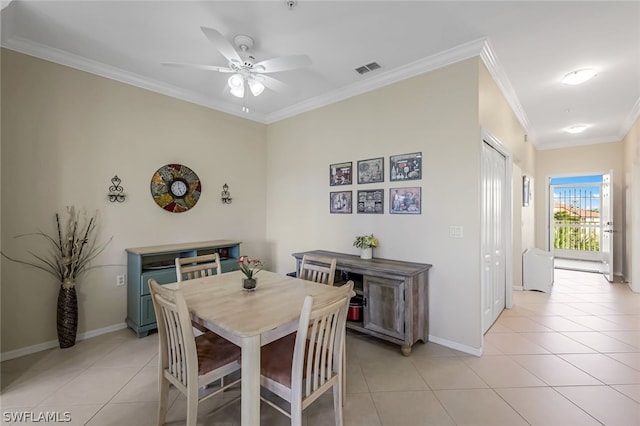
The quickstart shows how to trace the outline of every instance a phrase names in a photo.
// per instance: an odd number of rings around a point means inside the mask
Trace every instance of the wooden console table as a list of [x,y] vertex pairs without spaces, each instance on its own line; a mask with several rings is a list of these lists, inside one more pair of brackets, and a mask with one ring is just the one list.
[[141,337],[148,335],[149,331],[156,328],[156,319],[148,284],[151,277],[161,284],[177,282],[175,267],[175,257],[191,257],[216,253],[220,255],[222,272],[228,272],[238,269],[238,259],[240,255],[240,241],[217,240],[210,241],[131,248],[125,249],[127,253],[127,314],[126,323],[131,328]]
[[356,294],[363,295],[363,310],[362,321],[347,321],[348,328],[401,345],[401,351],[406,356],[410,355],[413,344],[419,340],[428,342],[428,272],[432,265],[376,258],[364,261],[359,256],[321,250],[293,253],[297,263],[296,271],[299,271],[302,258],[305,254],[335,258],[337,262],[336,275],[336,283],[354,280]]

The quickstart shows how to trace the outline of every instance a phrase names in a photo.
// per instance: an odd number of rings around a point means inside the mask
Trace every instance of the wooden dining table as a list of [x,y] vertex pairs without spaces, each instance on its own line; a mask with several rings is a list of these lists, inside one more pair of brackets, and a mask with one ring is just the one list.
[[257,285],[255,291],[245,291],[242,287],[243,273],[237,271],[175,283],[166,285],[172,288],[180,288],[184,295],[193,320],[241,347],[242,352],[241,371],[241,426],[256,426],[260,424],[260,347],[297,330],[300,314],[305,297],[310,295],[317,299],[330,299],[337,296],[340,292],[339,288],[300,279],[263,270],[256,275]]

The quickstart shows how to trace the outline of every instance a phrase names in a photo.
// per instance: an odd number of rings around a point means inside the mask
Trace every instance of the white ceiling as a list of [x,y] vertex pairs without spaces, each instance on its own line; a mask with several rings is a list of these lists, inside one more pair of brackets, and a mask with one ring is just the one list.
[[[4,47],[125,82],[264,123],[269,123],[470,57],[481,55],[533,142],[540,149],[621,140],[640,113],[640,2],[592,1],[495,1],[299,1],[291,11],[284,1],[48,1],[15,0],[2,10],[1,42]],[[163,60],[226,66],[227,62],[199,30],[202,25],[216,29],[231,41],[236,34],[249,34],[256,42],[252,52],[257,61],[294,54],[307,54],[313,62],[310,67],[271,75],[295,88],[294,95],[267,90],[259,97],[249,99],[250,114],[242,113],[242,102],[225,90],[227,74],[162,66]],[[567,72],[586,67],[597,68],[599,76],[580,86],[565,86],[559,81]],[[353,70],[375,60],[383,68],[361,76]],[[570,136],[564,129],[578,123],[590,125],[586,132]]]

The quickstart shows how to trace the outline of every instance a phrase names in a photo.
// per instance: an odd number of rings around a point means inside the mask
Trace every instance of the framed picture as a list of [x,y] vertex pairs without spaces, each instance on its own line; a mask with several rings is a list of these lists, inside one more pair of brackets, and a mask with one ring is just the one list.
[[421,214],[421,187],[407,187],[403,188],[393,188],[389,189],[389,195],[390,213],[395,214]]
[[330,164],[330,186],[348,185],[352,184],[352,162],[346,162],[342,163]]
[[330,213],[335,214],[352,214],[352,191],[340,191],[338,192],[330,192]]
[[358,183],[360,184],[384,182],[384,157],[358,161]]
[[418,180],[422,178],[422,156],[421,152],[391,156],[389,165],[390,169],[390,181]]
[[523,175],[523,201],[522,205],[525,207],[529,206],[530,198],[530,177],[525,175],[524,177]]
[[384,214],[384,189],[377,189],[375,190],[359,190],[357,194],[358,195],[357,206],[357,212],[359,213]]

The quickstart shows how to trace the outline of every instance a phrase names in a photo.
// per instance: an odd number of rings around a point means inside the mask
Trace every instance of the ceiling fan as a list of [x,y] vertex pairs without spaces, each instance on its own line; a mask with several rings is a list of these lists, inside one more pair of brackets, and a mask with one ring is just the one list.
[[199,69],[231,74],[227,82],[231,94],[236,97],[244,99],[243,111],[248,112],[248,108],[246,104],[248,92],[257,97],[264,91],[265,87],[278,92],[291,92],[290,86],[266,74],[281,72],[303,67],[310,65],[312,60],[306,55],[293,55],[273,58],[258,62],[254,62],[255,58],[248,53],[253,46],[254,40],[248,35],[238,35],[234,37],[234,42],[239,52],[234,47],[219,31],[206,27],[200,27],[204,34],[215,47],[228,61],[228,66],[223,66],[170,62],[162,62],[163,65]]

